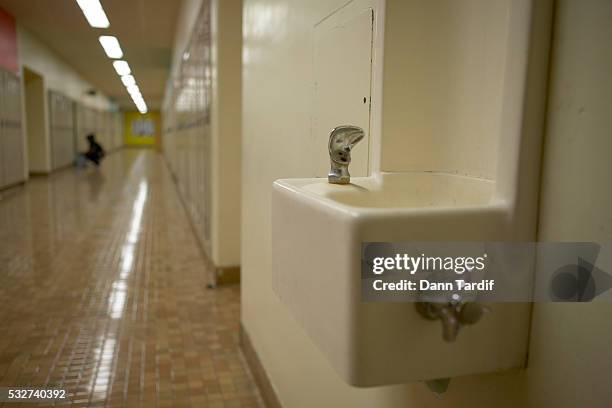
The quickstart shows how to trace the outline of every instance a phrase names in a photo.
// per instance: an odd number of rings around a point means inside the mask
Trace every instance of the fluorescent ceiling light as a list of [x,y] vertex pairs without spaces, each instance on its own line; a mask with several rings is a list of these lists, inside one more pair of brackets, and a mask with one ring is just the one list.
[[118,75],[122,76],[127,75],[129,75],[131,72],[130,68],[127,62],[123,60],[118,60],[113,62],[113,65]]
[[121,80],[126,87],[135,85],[136,83],[135,78],[131,75],[125,75],[121,77]]
[[128,92],[132,97],[137,96],[142,96],[138,86],[134,85],[126,88]]
[[99,1],[100,0],[77,0],[77,4],[81,9],[85,17],[90,25],[95,28],[108,28],[110,25],[109,21]]
[[99,40],[106,54],[110,58],[115,59],[119,59],[123,57],[123,53],[121,49],[120,45],[116,37],[112,36],[99,36]]
[[[141,114],[147,114],[148,110],[147,106],[141,94],[138,86],[134,83],[135,84],[126,85],[126,88],[130,95],[136,107]],[[122,76],[122,81],[127,78],[127,82],[131,82],[130,77],[133,79],[132,75]]]

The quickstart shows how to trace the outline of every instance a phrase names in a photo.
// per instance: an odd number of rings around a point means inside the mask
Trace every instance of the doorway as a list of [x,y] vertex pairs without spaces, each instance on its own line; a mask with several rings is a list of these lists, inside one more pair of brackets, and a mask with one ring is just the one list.
[[29,172],[31,175],[44,174],[48,174],[51,169],[49,140],[46,129],[45,100],[45,93],[44,80],[43,76],[24,66],[23,68],[26,128],[27,137]]

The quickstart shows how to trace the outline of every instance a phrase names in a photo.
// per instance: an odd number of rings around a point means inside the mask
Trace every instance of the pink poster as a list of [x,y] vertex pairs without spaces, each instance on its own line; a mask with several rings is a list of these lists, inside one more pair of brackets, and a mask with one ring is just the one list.
[[18,75],[17,38],[15,20],[12,16],[0,8],[0,66]]

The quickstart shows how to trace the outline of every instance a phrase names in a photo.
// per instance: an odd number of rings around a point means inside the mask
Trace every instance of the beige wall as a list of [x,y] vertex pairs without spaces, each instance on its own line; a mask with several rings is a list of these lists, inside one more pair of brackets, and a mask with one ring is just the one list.
[[41,74],[44,78],[45,88],[54,90],[60,92],[74,100],[80,102],[89,107],[106,110],[113,107],[107,97],[100,93],[95,96],[90,96],[86,95],[86,91],[94,87],[80,76],[72,67],[65,62],[27,29],[18,23],[17,26],[19,61],[21,67],[25,66]]
[[[511,3],[516,0],[430,1],[426,7],[419,1],[388,1],[386,14],[384,80],[394,86],[385,86],[383,93],[382,132],[383,136],[381,168],[387,171],[438,171],[456,173],[490,179],[495,179],[496,162],[501,124],[502,101]],[[385,109],[386,106],[404,106],[406,109]]]
[[[610,380],[612,327],[609,323],[610,305],[538,305],[535,309],[528,370],[453,379],[449,391],[441,398],[430,393],[422,383],[366,389],[351,388],[339,378],[272,291],[270,259],[270,191],[272,181],[278,178],[315,176],[317,161],[302,154],[313,150],[310,134],[312,59],[312,28],[316,22],[344,4],[345,0],[244,0],[244,22],[242,220],[242,320],[284,406],[289,408],[334,407],[546,407],[609,406],[612,399]],[[612,240],[612,194],[610,190],[612,124],[609,109],[612,92],[609,77],[612,67],[607,38],[612,38],[612,3],[607,1],[559,0],[557,5],[550,103],[545,159],[540,240]],[[436,6],[448,5],[469,13],[472,1],[436,1]],[[399,0],[387,0],[388,10],[396,10],[402,2],[407,7],[418,3]],[[387,166],[402,166],[406,164],[386,153]],[[488,113],[496,107],[473,105],[465,109]],[[480,171],[487,177],[494,167],[485,165]],[[417,108],[407,103],[405,109],[409,116]],[[414,149],[428,148],[429,142],[419,145],[415,139]],[[444,154],[439,154],[440,164],[447,164]],[[486,25],[498,36],[499,27]],[[484,122],[484,130],[494,128]]]
[[[539,239],[543,241],[587,241],[612,242],[612,103],[612,57],[609,40],[612,36],[612,2],[605,0],[559,0],[557,6],[554,49],[548,108],[548,125],[545,146],[540,212]],[[533,406],[584,407],[601,407],[612,406],[612,350],[612,325],[610,321],[612,306],[608,303],[593,304],[538,304],[534,311],[529,366],[526,376],[529,396]]]

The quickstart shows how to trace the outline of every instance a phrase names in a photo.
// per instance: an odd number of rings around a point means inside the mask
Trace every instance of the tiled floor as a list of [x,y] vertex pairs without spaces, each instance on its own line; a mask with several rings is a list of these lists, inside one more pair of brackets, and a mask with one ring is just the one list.
[[[34,179],[25,186],[3,194],[0,204],[0,386],[41,386],[66,388],[74,397],[70,406],[122,407],[261,407],[260,397],[238,351],[239,289],[233,286],[208,291],[203,258],[163,161],[156,153],[142,150],[126,150],[108,156],[100,169],[64,170],[48,178]],[[15,403],[4,403],[5,407],[17,407]]]

